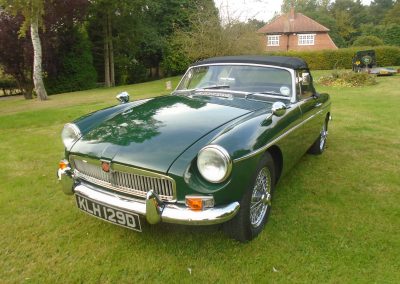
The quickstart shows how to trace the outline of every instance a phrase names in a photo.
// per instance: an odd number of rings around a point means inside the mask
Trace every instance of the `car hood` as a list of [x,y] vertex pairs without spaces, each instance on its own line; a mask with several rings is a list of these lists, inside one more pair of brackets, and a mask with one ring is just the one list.
[[71,149],[71,153],[92,157],[154,170],[166,173],[171,164],[177,159],[182,152],[208,133],[230,121],[251,112],[252,110],[212,103],[181,96],[167,96],[153,99],[142,104],[128,108],[112,117],[109,117],[84,134]]

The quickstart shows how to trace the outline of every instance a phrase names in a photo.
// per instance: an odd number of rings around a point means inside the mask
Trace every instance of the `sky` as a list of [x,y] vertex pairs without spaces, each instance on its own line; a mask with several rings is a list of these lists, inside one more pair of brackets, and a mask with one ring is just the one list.
[[[228,15],[236,19],[238,18],[243,21],[254,18],[266,22],[272,18],[275,13],[279,13],[281,5],[283,1],[281,0],[214,0],[216,6],[220,11],[222,18],[226,18]],[[362,0],[362,4],[368,5],[372,0]]]

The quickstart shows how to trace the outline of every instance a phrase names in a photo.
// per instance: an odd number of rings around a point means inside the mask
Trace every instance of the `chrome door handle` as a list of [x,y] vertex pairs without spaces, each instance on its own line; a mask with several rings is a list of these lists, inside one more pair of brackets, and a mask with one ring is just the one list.
[[314,106],[316,107],[320,107],[322,104],[323,103],[318,103]]

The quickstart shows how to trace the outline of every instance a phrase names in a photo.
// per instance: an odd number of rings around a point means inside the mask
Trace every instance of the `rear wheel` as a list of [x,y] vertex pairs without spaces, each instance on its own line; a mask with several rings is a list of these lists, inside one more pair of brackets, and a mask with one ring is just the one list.
[[326,119],[323,124],[321,129],[320,134],[318,138],[310,148],[308,152],[312,154],[319,155],[323,153],[326,147],[326,145],[328,134],[328,119]]
[[245,193],[240,202],[240,209],[237,215],[231,220],[224,224],[224,231],[231,237],[242,242],[246,242],[255,238],[262,230],[269,217],[271,206],[271,202],[275,181],[275,173],[273,160],[269,153],[266,153],[260,162],[250,186]]

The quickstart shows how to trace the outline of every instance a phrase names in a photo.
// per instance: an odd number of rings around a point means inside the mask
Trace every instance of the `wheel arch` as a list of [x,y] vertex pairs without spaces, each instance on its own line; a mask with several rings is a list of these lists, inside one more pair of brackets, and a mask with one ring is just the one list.
[[275,169],[275,184],[278,182],[281,176],[283,167],[283,157],[282,152],[278,146],[274,145],[272,145],[272,146],[268,148],[266,152],[268,152],[272,157],[274,163]]

